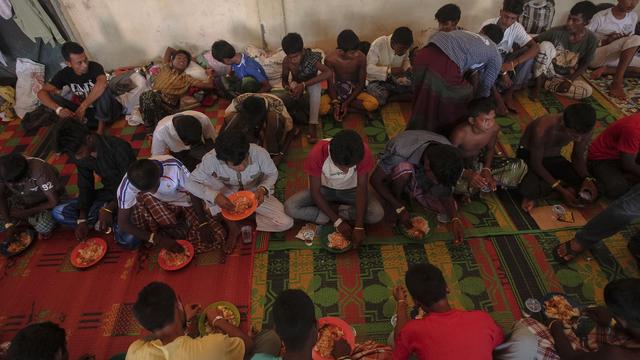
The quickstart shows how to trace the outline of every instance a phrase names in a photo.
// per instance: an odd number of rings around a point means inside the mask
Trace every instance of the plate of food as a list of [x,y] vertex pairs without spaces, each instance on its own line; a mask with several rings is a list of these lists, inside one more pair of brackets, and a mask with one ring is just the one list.
[[254,193],[249,191],[239,191],[228,196],[228,198],[235,206],[235,211],[229,211],[221,209],[222,214],[227,220],[236,221],[242,220],[248,217],[254,213],[258,207],[257,200]]
[[320,242],[323,247],[328,251],[334,253],[343,253],[351,249],[352,245],[351,241],[344,236],[339,232],[332,226],[323,226],[320,232]]
[[169,251],[165,249],[160,250],[158,257],[158,263],[161,268],[168,271],[172,271],[181,269],[188,265],[194,256],[194,249],[193,245],[189,242],[185,240],[177,240],[177,243],[181,245],[186,250],[182,253],[174,253]]
[[431,225],[428,219],[422,216],[418,215],[411,215],[411,228],[408,228],[400,224],[398,227],[402,235],[403,235],[413,240],[426,240],[431,233]]
[[37,235],[36,231],[30,227],[19,227],[15,232],[11,239],[7,238],[0,245],[0,253],[5,256],[10,257],[18,255],[25,251],[33,242],[36,239]]
[[564,294],[558,293],[548,293],[542,300],[543,315],[549,319],[556,319],[561,321],[566,324],[573,324],[574,320],[580,317],[581,313],[579,309],[573,305]]
[[334,358],[331,354],[333,350],[335,342],[340,339],[345,339],[352,349],[355,347],[355,333],[352,327],[347,324],[344,320],[334,317],[326,317],[318,319],[318,338],[312,352],[312,358],[315,360],[333,360]]
[[95,237],[96,238],[91,238],[81,242],[75,246],[71,253],[71,264],[77,268],[88,268],[98,263],[105,255],[107,251],[107,244],[105,240],[101,238]]
[[238,327],[240,324],[240,313],[237,307],[233,304],[229,302],[225,301],[218,301],[207,306],[202,312],[199,318],[198,323],[198,328],[201,336],[203,336],[216,332],[216,331],[210,324],[207,318],[207,310],[210,308],[216,308],[222,312],[222,316],[232,325]]

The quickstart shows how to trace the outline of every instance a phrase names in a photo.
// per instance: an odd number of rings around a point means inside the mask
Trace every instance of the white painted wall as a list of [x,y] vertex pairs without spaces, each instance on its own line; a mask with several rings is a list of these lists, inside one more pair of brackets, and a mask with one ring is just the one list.
[[[249,44],[260,46],[266,45],[272,49],[279,48],[282,36],[288,32],[299,32],[303,37],[307,46],[318,47],[328,50],[335,47],[335,38],[342,29],[351,28],[364,40],[371,41],[381,34],[389,34],[398,26],[410,26],[416,35],[420,30],[435,26],[434,14],[439,7],[450,1],[457,3],[462,9],[462,27],[476,32],[484,20],[497,15],[503,0],[351,0],[232,0],[58,0],[64,15],[74,28],[76,35],[87,49],[92,57],[108,68],[140,64],[161,56],[166,46],[185,48],[193,52],[205,50],[217,39],[226,39],[240,49]],[[569,10],[577,0],[556,0],[555,24],[562,24],[566,19]]]

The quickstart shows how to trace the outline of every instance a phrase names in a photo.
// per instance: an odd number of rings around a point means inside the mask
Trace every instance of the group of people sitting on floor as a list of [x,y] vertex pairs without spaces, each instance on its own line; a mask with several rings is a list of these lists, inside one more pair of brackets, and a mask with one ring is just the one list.
[[[286,55],[282,67],[283,91],[273,92],[262,65],[221,39],[212,44],[212,57],[231,67],[232,73],[218,76],[210,72],[211,82],[198,81],[183,72],[191,60],[189,53],[169,48],[151,89],[141,94],[139,103],[145,124],[152,130],[152,158],[137,160],[129,143],[103,133],[106,124],[118,117],[120,108],[107,87],[102,66],[89,60],[80,44],[66,43],[61,49],[69,67],[62,70],[38,93],[43,103],[64,119],[57,126],[57,151],[68,155],[78,168],[79,198],[68,201],[56,169],[42,160],[11,154],[0,159],[0,212],[9,232],[17,222],[30,222],[42,237],[48,237],[56,224],[75,225],[77,238],[86,239],[90,226],[100,231],[113,231],[119,243],[132,249],[141,243],[181,251],[174,239],[185,238],[195,243],[197,252],[215,250],[223,257],[234,249],[239,224],[218,217],[221,209],[233,207],[227,196],[238,190],[254,191],[258,200],[256,222],[258,231],[281,232],[293,227],[293,219],[333,225],[357,247],[366,239],[365,225],[381,221],[385,214],[382,204],[368,186],[369,182],[400,223],[408,226],[411,216],[402,198],[405,193],[427,209],[435,211],[440,222],[448,224],[456,245],[464,240],[464,228],[457,205],[478,193],[508,188],[520,189],[523,210],[530,211],[536,200],[558,195],[569,207],[595,201],[600,193],[616,199],[632,187],[639,168],[635,160],[640,144],[636,139],[637,114],[617,121],[590,144],[597,116],[590,103],[574,103],[561,112],[542,116],[526,126],[514,159],[495,152],[499,131],[495,114],[514,108],[513,91],[526,85],[532,75],[552,90],[556,81],[563,95],[571,96],[588,86],[576,78],[588,68],[596,52],[603,52],[589,26],[593,16],[609,36],[617,23],[623,29],[635,18],[636,1],[623,1],[594,15],[598,7],[585,0],[573,5],[567,23],[531,38],[516,20],[523,10],[520,1],[505,0],[499,17],[487,20],[478,34],[458,29],[461,11],[454,3],[443,6],[435,15],[440,29],[427,32],[425,46],[412,52],[413,31],[403,26],[365,46],[351,29],[338,34],[337,49],[323,60],[321,54],[305,48],[300,34],[288,33],[281,42]],[[414,103],[407,129],[390,140],[377,160],[356,132],[344,129],[331,139],[317,141],[319,114],[333,112],[333,119],[340,122],[349,111],[364,112],[409,95]],[[278,176],[277,165],[282,161],[300,123],[310,124],[309,143],[316,143],[306,159],[304,169],[309,178],[309,189],[288,198],[284,204],[273,195]],[[180,98],[191,86],[218,87],[235,96],[225,112],[225,120],[218,135],[207,116],[195,111],[176,112]],[[81,102],[75,104],[57,94],[67,84]],[[561,155],[561,148],[573,143],[571,162]],[[630,34],[613,42],[630,43],[639,36]],[[327,95],[321,96],[321,82],[328,81]],[[565,245],[556,251],[560,259],[567,250]],[[101,177],[102,187],[97,189],[95,175]]]
[[[396,306],[394,327],[387,344],[368,341],[352,345],[341,335],[331,340],[331,358],[339,360],[470,359],[496,359],[500,360],[525,359],[637,359],[640,353],[640,279],[622,279],[611,281],[604,289],[604,306],[587,307],[583,312],[584,316],[591,318],[595,327],[585,339],[579,340],[562,320],[548,319],[545,325],[527,316],[516,322],[511,333],[505,335],[494,319],[484,311],[455,309],[448,300],[449,289],[442,273],[436,266],[427,263],[411,266],[405,274],[406,288],[398,285],[392,290]],[[141,290],[133,307],[133,314],[139,323],[151,335],[131,343],[126,354],[121,354],[112,358],[129,360],[148,359],[308,360],[315,358],[316,344],[327,341],[319,339],[319,327],[314,302],[304,291],[296,289],[285,290],[277,296],[271,310],[273,329],[252,330],[248,333],[228,322],[219,308],[207,308],[205,318],[214,333],[199,337],[198,318],[203,311],[201,305],[184,303],[168,284],[152,281]],[[36,360],[68,360],[65,330],[52,322],[31,324],[18,332],[8,348],[7,359]]]
[[[45,161],[14,153],[0,157],[0,216],[9,237],[19,224],[30,224],[43,239],[49,237],[58,223],[75,227],[76,238],[84,241],[92,230],[114,233],[117,244],[130,248],[159,246],[174,252],[184,251],[176,239],[191,241],[197,253],[214,251],[221,261],[235,249],[240,224],[219,216],[222,209],[235,210],[228,196],[240,190],[253,191],[258,203],[255,219],[257,231],[282,232],[292,228],[295,219],[321,224],[331,224],[356,247],[366,242],[366,225],[380,222],[387,215],[405,226],[411,222],[405,195],[437,214],[438,221],[448,225],[455,244],[462,244],[465,234],[458,208],[473,195],[507,188],[520,190],[523,210],[530,211],[538,200],[556,196],[571,208],[594,202],[601,194],[617,200],[569,241],[553,250],[559,262],[567,262],[640,216],[639,186],[640,115],[636,114],[616,121],[591,142],[597,114],[590,102],[572,103],[561,112],[544,115],[527,125],[513,159],[496,150],[500,128],[495,115],[517,111],[513,92],[534,81],[533,98],[543,89],[579,100],[591,95],[591,87],[579,77],[592,67],[594,76],[614,72],[611,94],[623,98],[623,76],[635,71],[640,36],[634,34],[638,0],[619,0],[616,5],[601,11],[590,1],[580,1],[572,7],[566,24],[531,37],[517,21],[522,12],[521,1],[505,0],[498,17],[487,20],[478,34],[459,29],[460,7],[448,3],[435,14],[439,24],[415,50],[412,30],[404,26],[365,45],[351,29],[338,34],[336,51],[326,56],[305,47],[301,35],[289,32],[281,41],[286,56],[282,65],[282,91],[273,90],[261,64],[223,40],[212,43],[212,57],[232,68],[231,74],[209,73],[209,81],[197,80],[184,72],[192,58],[187,51],[169,49],[150,89],[141,93],[138,106],[152,139],[151,158],[138,160],[129,142],[104,133],[107,125],[120,117],[123,108],[110,92],[102,66],[89,60],[80,45],[66,42],[61,49],[67,65],[38,94],[42,103],[63,119],[56,126],[56,151],[67,155],[77,168],[79,198],[69,200],[57,169]],[[446,299],[447,289],[441,274],[433,265],[420,265],[407,272],[407,285],[416,305],[428,313],[420,323],[406,318],[407,295],[401,288],[394,292],[398,305],[394,358],[403,359],[414,353],[420,358],[446,358],[452,350],[464,358],[487,358],[504,339],[501,331],[486,313],[453,311]],[[188,311],[167,285],[154,283],[143,289],[134,309],[138,320],[158,339],[133,343],[129,351],[131,359],[147,359],[159,352],[172,352],[185,359],[207,356],[237,358],[259,351],[253,339],[214,314],[207,314],[212,326],[228,334],[194,339],[183,336]],[[330,139],[319,139],[320,114],[330,114],[335,121],[342,121],[348,112],[367,113],[398,99],[414,101],[407,129],[391,139],[377,159],[357,132],[343,129]],[[305,294],[293,290],[282,293],[274,308],[276,331],[286,346],[285,359],[309,358],[317,334],[313,306]],[[308,142],[314,145],[303,164],[310,186],[282,202],[274,194],[279,165],[300,125],[309,124]],[[611,282],[604,296],[618,322],[637,337],[639,329],[637,280]],[[216,88],[222,96],[233,96],[218,134],[207,116],[195,111],[179,111],[181,97],[192,87]],[[550,325],[558,352],[574,351],[562,346],[561,329]],[[58,96],[64,86],[70,86],[75,102]],[[640,260],[640,245],[634,240],[628,248]],[[453,339],[463,339],[476,345],[457,348]],[[572,144],[571,161],[562,156],[561,149]],[[36,325],[47,331],[60,333],[54,326]],[[321,83],[328,82],[327,95],[322,95]]]

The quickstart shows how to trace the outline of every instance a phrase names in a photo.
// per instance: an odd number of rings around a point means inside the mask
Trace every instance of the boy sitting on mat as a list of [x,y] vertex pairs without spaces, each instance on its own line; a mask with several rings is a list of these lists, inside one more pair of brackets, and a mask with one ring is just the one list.
[[[308,102],[308,116],[309,132],[308,136],[309,142],[313,144],[317,141],[319,126],[319,114],[321,98],[321,83],[331,78],[332,74],[331,70],[322,63],[322,54],[304,47],[303,39],[298,33],[289,33],[281,41],[282,48],[286,55],[282,65],[282,86],[289,92],[282,97],[287,106],[304,107],[304,103]],[[308,99],[303,102],[305,90],[308,95]],[[289,81],[291,75],[292,81]]]
[[337,42],[338,48],[325,59],[325,63],[332,71],[334,75],[333,79],[329,83],[328,95],[322,96],[320,108],[320,114],[324,115],[328,114],[330,110],[333,110],[333,118],[340,123],[349,110],[352,110],[363,113],[374,111],[378,108],[378,101],[372,96],[364,92],[366,79],[366,56],[359,49],[360,41],[357,35],[351,30],[344,30],[338,35]]
[[189,176],[189,172],[183,164],[171,156],[165,155],[135,161],[130,166],[118,189],[118,225],[121,231],[132,235],[148,246],[158,245],[163,248],[176,253],[182,253],[185,249],[175,240],[184,239],[192,243],[196,253],[200,253],[213,250],[223,258],[221,251],[226,235],[225,229],[212,215],[205,213],[201,200],[190,195],[185,187],[186,180]]
[[[521,139],[517,153],[517,157],[525,161],[529,168],[527,173],[518,187],[523,197],[522,206],[523,210],[527,212],[533,208],[536,200],[549,196],[555,191],[562,197],[566,205],[573,207],[580,207],[578,194],[586,191],[590,193],[591,201],[596,200],[598,193],[594,179],[588,173],[586,155],[596,120],[595,110],[590,104],[582,103],[576,103],[567,107],[564,112],[545,115],[528,124]],[[573,148],[570,161],[561,155],[562,148],[573,141]]]
[[222,86],[223,90],[227,92],[228,97],[232,98],[244,93],[261,93],[270,91],[271,87],[268,78],[264,69],[254,58],[242,53],[237,53],[235,49],[231,44],[224,40],[219,40],[212,44],[211,51],[213,58],[220,62],[231,66],[232,73],[227,76],[221,76],[216,78],[218,84]]
[[[293,226],[293,219],[286,215],[282,203],[274,196],[274,186],[278,178],[278,171],[268,152],[263,148],[255,144],[251,144],[245,133],[234,131],[229,131],[217,139],[214,149],[205,155],[201,162],[189,177],[186,183],[186,189],[194,195],[205,201],[211,214],[217,215],[223,209],[233,211],[236,207],[226,196],[241,190],[254,192],[258,205],[256,212],[256,223],[258,231],[274,232],[284,232]],[[229,232],[225,249],[227,254],[233,251],[238,236],[240,232],[237,222],[225,219]]]
[[12,238],[17,224],[28,224],[35,228],[39,238],[44,239],[49,238],[56,225],[50,210],[58,204],[61,195],[65,194],[65,188],[57,170],[54,166],[38,158],[28,158],[18,153],[12,153],[0,157],[0,224],[5,228],[5,239]]
[[480,98],[470,101],[468,108],[469,113],[468,120],[455,127],[450,136],[452,145],[459,148],[462,152],[465,169],[461,177],[456,184],[455,192],[467,196],[481,191],[486,192],[496,191],[498,186],[505,187],[517,187],[527,171],[527,165],[522,159],[513,158],[495,157],[495,148],[500,128],[495,122],[496,110],[496,105],[491,98]]
[[[352,241],[356,248],[364,241],[365,235],[364,222],[371,224],[379,222],[384,217],[384,210],[374,194],[368,191],[368,178],[375,165],[373,156],[367,145],[364,144],[359,134],[352,130],[342,130],[331,139],[322,140],[315,145],[305,161],[304,169],[309,177],[309,189],[296,193],[285,202],[285,211],[294,218],[319,224],[333,223],[339,232]],[[351,227],[346,220],[355,222],[355,227]]]
[[453,147],[448,139],[443,136],[424,130],[406,130],[388,142],[371,177],[371,184],[381,197],[389,203],[399,218],[401,225],[410,227],[411,216],[401,200],[402,193],[406,192],[427,209],[437,212],[439,222],[450,223],[450,231],[453,235],[455,245],[461,244],[464,238],[464,228],[461,220],[457,215],[457,204],[453,197],[453,189],[463,170],[462,154],[459,149]]

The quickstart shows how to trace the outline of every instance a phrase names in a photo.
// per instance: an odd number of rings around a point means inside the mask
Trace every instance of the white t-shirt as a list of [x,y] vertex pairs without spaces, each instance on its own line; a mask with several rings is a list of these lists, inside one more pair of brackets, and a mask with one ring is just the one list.
[[178,135],[173,124],[173,117],[181,115],[186,115],[195,117],[202,124],[202,133],[204,139],[208,139],[215,140],[216,136],[216,132],[208,116],[198,111],[186,111],[167,116],[158,122],[154,131],[153,136],[151,152],[152,156],[161,155],[165,155],[169,151],[176,153],[184,150],[188,150],[190,147],[184,144]]
[[[191,206],[190,196],[188,192],[185,188],[186,181],[190,174],[186,167],[178,160],[167,155],[151,157],[150,160],[158,161],[162,167],[162,174],[159,189],[151,195],[163,202],[178,206],[185,207]],[[127,174],[125,175],[118,188],[117,198],[119,208],[124,209],[128,209],[134,206],[137,202],[136,198],[140,191],[134,185],[129,182]]]
[[[521,47],[525,46],[532,38],[525,29],[520,23],[516,21],[508,28],[504,31],[503,40],[499,43],[497,47],[500,53],[504,54],[512,52],[514,43]],[[482,25],[481,28],[489,24],[497,24],[499,17],[486,20]]]
[[624,19],[617,19],[612,13],[612,9],[609,8],[594,15],[591,21],[587,26],[588,29],[595,33],[597,37],[600,41],[605,37],[613,33],[617,33],[629,35],[634,33],[638,17],[635,11],[630,12],[625,15]]

